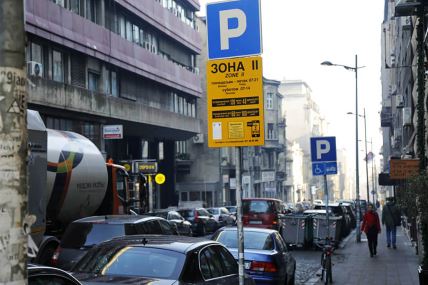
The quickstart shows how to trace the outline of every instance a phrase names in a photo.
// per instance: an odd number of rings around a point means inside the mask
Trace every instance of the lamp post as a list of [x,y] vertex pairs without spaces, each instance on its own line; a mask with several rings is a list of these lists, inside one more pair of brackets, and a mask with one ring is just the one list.
[[[356,150],[355,152],[356,156],[356,206],[357,210],[356,221],[356,241],[361,243],[360,218],[360,205],[359,182],[359,169],[358,138],[358,118],[356,115],[356,142],[355,140]],[[359,56],[355,55],[355,65],[354,67],[343,65],[338,64],[334,64],[329,61],[325,61],[321,63],[321,65],[330,66],[339,66],[343,67],[347,70],[355,71],[355,114],[358,114],[358,69],[362,68],[365,66],[358,67],[358,57]]]
[[366,122],[366,118],[365,107],[364,110],[364,115],[355,114],[351,112],[346,113],[348,114],[355,115],[364,119],[364,124],[365,142],[365,156],[366,174],[366,179],[367,203],[370,203],[370,196],[368,172],[368,161],[367,156],[368,158],[367,145],[368,141],[367,140],[367,131]]

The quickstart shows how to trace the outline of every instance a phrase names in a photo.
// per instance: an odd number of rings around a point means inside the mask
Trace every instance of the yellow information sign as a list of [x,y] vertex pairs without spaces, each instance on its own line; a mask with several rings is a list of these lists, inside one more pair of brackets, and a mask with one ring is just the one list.
[[165,183],[166,179],[165,175],[161,173],[157,173],[159,174],[156,174],[155,178],[155,182],[160,185]]
[[264,144],[264,122],[262,64],[262,58],[258,56],[256,57],[250,57],[229,59],[215,60],[208,61],[207,66],[208,130],[208,147],[259,146]]

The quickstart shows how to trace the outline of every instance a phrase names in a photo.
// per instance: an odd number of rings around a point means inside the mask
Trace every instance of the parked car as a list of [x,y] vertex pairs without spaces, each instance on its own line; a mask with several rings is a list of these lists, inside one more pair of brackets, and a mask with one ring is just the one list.
[[243,225],[247,226],[273,229],[277,230],[281,232],[283,222],[281,218],[285,213],[281,200],[277,199],[269,198],[247,198],[243,200]]
[[137,215],[112,215],[108,216],[93,216],[77,220],[71,223],[67,228],[63,235],[59,246],[54,253],[51,262],[53,266],[58,267],[65,270],[69,270],[83,255],[86,251],[95,245],[103,241],[108,240],[114,237],[125,235],[146,234],[153,234],[176,235],[176,230],[164,219],[160,217],[156,217]]
[[46,285],[50,284],[54,285],[58,284],[59,285],[82,285],[77,279],[67,272],[57,268],[51,267],[32,264],[28,264],[27,268],[28,278],[28,285]]
[[[351,218],[344,207],[341,204],[337,203],[331,203],[330,205],[329,203],[329,208],[333,214],[333,215],[337,217],[341,217],[341,229],[342,237],[346,237],[350,232],[352,227],[351,222]],[[315,204],[314,209],[325,209],[327,205],[316,205]]]
[[[294,284],[295,278],[296,261],[287,249],[286,245],[279,233],[275,230],[252,228],[244,228],[244,265],[246,273],[254,279],[257,284]],[[238,261],[238,254],[237,227],[229,227],[220,229],[213,235],[212,239],[221,243],[228,248]]]
[[225,226],[232,225],[236,223],[236,218],[224,207],[214,207],[212,208],[207,208],[207,210],[210,214],[214,215],[213,216],[219,224],[220,227]]
[[177,211],[158,211],[153,213],[149,213],[148,215],[161,217],[165,219],[169,222],[171,226],[175,228],[179,235],[193,236],[192,226],[190,222],[186,221]]
[[341,205],[344,206],[347,212],[347,213],[350,217],[351,223],[351,227],[352,229],[355,228],[356,224],[356,217],[355,212],[352,206],[352,204],[346,202],[342,202]]
[[[214,241],[181,236],[164,236],[143,235],[139,236],[129,236],[116,238],[98,245],[89,250],[79,262],[73,267],[72,272],[77,279],[86,284],[146,284],[157,285],[190,284],[200,285],[205,284],[219,285],[230,284],[239,284],[238,277],[238,266],[232,254],[223,246],[219,243]],[[245,276],[245,285],[251,285],[255,283],[249,276]]]
[[193,234],[196,235],[204,236],[217,230],[219,226],[219,224],[215,219],[212,214],[211,214],[204,208],[189,208],[185,209],[179,209],[178,211],[182,217],[186,219],[187,221],[191,223],[192,227]]
[[237,212],[237,206],[225,206],[225,207],[232,215],[236,216]]

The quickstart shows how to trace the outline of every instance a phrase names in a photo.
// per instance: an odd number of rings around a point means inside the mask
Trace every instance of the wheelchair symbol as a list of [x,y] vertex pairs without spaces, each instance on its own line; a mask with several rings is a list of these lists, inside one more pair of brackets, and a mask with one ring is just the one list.
[[318,164],[315,165],[314,173],[317,175],[324,174],[324,170],[318,166],[320,165]]

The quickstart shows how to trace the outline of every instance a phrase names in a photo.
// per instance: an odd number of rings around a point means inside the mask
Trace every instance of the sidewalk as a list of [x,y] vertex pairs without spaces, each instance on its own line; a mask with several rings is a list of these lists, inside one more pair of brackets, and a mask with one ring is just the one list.
[[[333,278],[334,284],[342,285],[415,285],[419,284],[417,269],[418,263],[418,257],[415,253],[415,249],[407,238],[401,227],[397,227],[397,249],[386,248],[386,240],[385,227],[382,227],[382,232],[379,236],[378,241],[377,256],[370,258],[366,236],[363,232],[361,236],[362,240],[361,244],[356,242],[355,231],[350,235],[345,246],[336,250],[333,259]],[[309,282],[305,284],[323,284],[319,281],[314,283]]]

